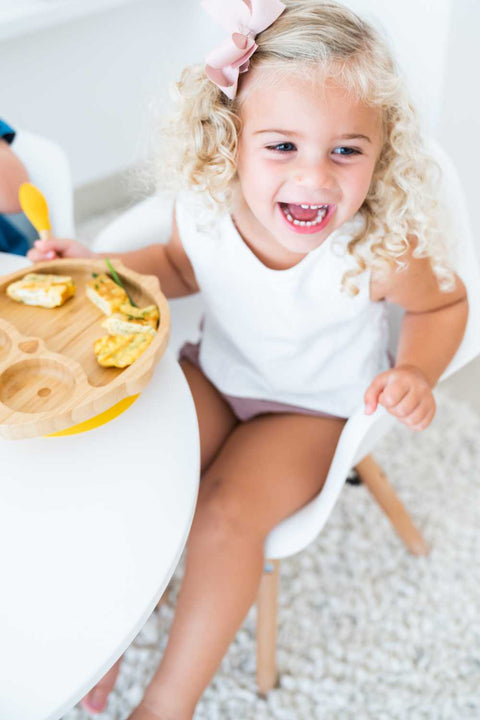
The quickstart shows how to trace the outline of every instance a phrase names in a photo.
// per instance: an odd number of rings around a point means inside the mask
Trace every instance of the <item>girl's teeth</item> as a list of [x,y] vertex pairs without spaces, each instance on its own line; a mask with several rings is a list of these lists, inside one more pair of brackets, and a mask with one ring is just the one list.
[[306,227],[310,227],[321,223],[328,211],[328,206],[319,206],[301,205],[302,208],[307,209],[317,209],[318,211],[316,219],[312,221],[301,221],[294,219],[291,214],[286,212],[284,213],[288,221],[292,223],[297,226]]

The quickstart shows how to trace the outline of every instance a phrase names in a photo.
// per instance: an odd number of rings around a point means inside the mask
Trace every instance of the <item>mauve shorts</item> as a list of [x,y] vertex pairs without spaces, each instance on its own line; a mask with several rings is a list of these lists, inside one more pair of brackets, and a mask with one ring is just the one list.
[[[230,407],[237,418],[241,421],[246,421],[260,415],[271,413],[294,413],[322,417],[336,417],[325,413],[296,406],[259,399],[226,395],[219,390],[220,394]],[[200,342],[195,344],[187,342],[182,346],[178,357],[179,361],[183,360],[187,360],[197,367],[203,372],[199,359]]]

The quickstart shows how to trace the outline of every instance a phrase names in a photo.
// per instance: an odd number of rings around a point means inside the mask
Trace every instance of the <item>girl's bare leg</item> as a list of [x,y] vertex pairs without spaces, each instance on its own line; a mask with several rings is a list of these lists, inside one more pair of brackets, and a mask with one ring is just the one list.
[[[190,387],[194,399],[199,425],[202,471],[207,467],[215,456],[225,439],[238,422],[230,408],[218,392],[198,368],[186,360],[180,363]],[[81,705],[92,714],[99,713],[105,708],[109,695],[115,684],[120,669],[121,659],[119,659],[99,682],[81,701]]]
[[204,474],[195,517],[188,543],[185,573],[165,654],[139,708],[130,716],[130,720],[191,720],[198,700],[214,674],[256,596],[263,569],[263,548],[266,535],[280,521],[308,502],[322,487],[344,423],[341,419],[283,414],[262,416],[235,427]]

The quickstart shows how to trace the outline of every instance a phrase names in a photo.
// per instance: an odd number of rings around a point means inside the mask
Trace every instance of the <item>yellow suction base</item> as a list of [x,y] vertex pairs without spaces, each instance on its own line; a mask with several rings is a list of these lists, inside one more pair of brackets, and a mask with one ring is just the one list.
[[93,417],[88,420],[55,433],[47,435],[46,437],[59,437],[68,436],[81,433],[86,432],[101,426],[109,422],[117,417],[129,408],[137,399],[139,394],[125,398],[108,409],[98,415]]

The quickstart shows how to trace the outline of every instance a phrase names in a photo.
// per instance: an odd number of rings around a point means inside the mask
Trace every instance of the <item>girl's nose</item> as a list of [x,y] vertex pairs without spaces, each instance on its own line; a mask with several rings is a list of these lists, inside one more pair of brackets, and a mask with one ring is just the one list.
[[293,179],[296,184],[314,189],[325,190],[330,190],[335,188],[335,180],[327,161],[318,161],[304,164],[300,167],[296,168]]

